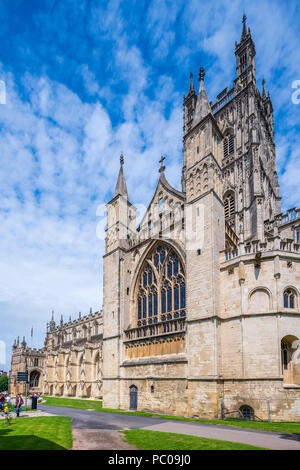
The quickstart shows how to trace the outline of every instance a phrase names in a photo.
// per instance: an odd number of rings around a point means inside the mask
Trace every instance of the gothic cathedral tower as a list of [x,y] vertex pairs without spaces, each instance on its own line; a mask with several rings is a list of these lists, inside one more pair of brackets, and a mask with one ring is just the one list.
[[136,232],[136,208],[129,202],[126,182],[123,169],[124,159],[123,155],[120,156],[120,170],[113,198],[107,205],[106,247],[103,262],[103,355],[105,359],[103,366],[103,399],[106,403],[106,407],[115,407],[120,400],[120,386],[119,382],[120,372],[120,365],[122,361],[122,350],[121,346],[122,334],[124,327],[124,320],[121,310],[121,306],[124,293],[124,256],[128,243],[128,238]]
[[220,297],[219,293],[220,275],[219,254],[224,248],[225,231],[224,208],[222,197],[222,171],[221,164],[223,136],[214,118],[204,85],[204,70],[201,66],[199,76],[200,85],[198,96],[195,98],[194,87],[191,79],[189,93],[185,101],[184,145],[183,156],[183,184],[186,194],[185,212],[187,296],[187,345],[189,388],[189,401],[193,402],[199,394],[199,386],[207,396],[207,400],[211,402],[211,409],[214,410],[214,404],[217,400],[217,386],[215,380],[218,374],[218,347],[217,318],[220,311]]

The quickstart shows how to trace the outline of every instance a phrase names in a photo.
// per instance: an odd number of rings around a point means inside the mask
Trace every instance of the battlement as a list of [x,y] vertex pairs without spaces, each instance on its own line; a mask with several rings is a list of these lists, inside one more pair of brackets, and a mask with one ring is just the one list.
[[286,253],[300,255],[300,243],[296,242],[292,239],[282,239],[278,236],[274,236],[266,239],[265,241],[255,240],[245,243],[239,243],[239,247],[234,250],[230,251],[225,251],[221,252],[222,261],[229,261],[235,258],[240,256],[252,254],[256,255],[260,253],[280,251]]
[[68,328],[72,326],[78,326],[88,322],[92,320],[94,320],[98,319],[102,317],[102,309],[101,311],[97,311],[93,313],[90,310],[90,313],[73,320],[70,319],[69,321],[58,324],[51,325],[51,322],[54,322],[54,320],[51,321],[49,327],[47,323],[47,331],[53,333],[60,331],[66,328]]
[[212,108],[212,113],[215,114],[216,113],[232,100],[234,97],[234,93],[235,91],[233,87],[229,92],[227,87],[217,96],[217,100],[216,103],[212,105],[211,110]]

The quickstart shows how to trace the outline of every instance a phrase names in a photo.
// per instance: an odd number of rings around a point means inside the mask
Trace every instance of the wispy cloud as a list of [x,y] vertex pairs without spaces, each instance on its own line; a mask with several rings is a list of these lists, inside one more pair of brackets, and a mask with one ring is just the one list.
[[250,2],[234,1],[200,2],[196,0],[172,2],[164,0],[126,2],[122,0],[97,1],[69,0],[48,0],[33,7],[25,0],[20,0],[16,9],[16,1],[0,5],[2,17],[7,19],[0,27],[2,49],[0,77],[7,84],[7,105],[1,105],[0,122],[1,169],[0,174],[0,266],[1,270],[0,297],[1,313],[5,320],[4,337],[9,349],[15,336],[21,335],[35,325],[36,345],[43,337],[45,325],[52,309],[66,317],[79,311],[87,312],[91,305],[98,310],[102,303],[102,269],[103,241],[96,237],[97,207],[111,198],[117,175],[121,150],[125,155],[125,171],[131,202],[148,205],[158,178],[158,164],[161,154],[167,155],[167,177],[174,186],[180,188],[182,148],[182,95],[187,92],[189,72],[198,73],[200,64],[205,66],[207,91],[211,101],[226,86],[230,86],[235,74],[234,42],[240,38],[242,13],[245,8],[257,50],[256,67],[259,88],[264,75],[274,103],[279,176],[282,187],[283,206],[300,205],[299,186],[299,108],[291,102],[291,81],[300,79],[299,6],[297,2],[261,1]]

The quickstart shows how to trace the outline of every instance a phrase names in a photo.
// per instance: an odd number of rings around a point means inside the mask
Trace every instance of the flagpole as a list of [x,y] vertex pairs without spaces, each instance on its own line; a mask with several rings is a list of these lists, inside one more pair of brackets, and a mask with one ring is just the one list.
[[31,349],[33,349],[33,326],[31,329]]

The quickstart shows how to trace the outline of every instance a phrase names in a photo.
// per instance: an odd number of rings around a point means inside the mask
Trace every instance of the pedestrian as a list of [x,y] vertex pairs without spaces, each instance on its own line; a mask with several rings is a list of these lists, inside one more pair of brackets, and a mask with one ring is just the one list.
[[7,404],[9,404],[11,400],[9,393],[8,395],[7,393],[5,400]]
[[18,418],[19,416],[19,414],[22,410],[21,406],[22,406],[24,402],[23,401],[22,395],[21,394],[17,394],[16,398],[15,407],[15,411],[17,415]]
[[0,394],[0,410],[3,411],[4,405],[5,397],[1,392]]

